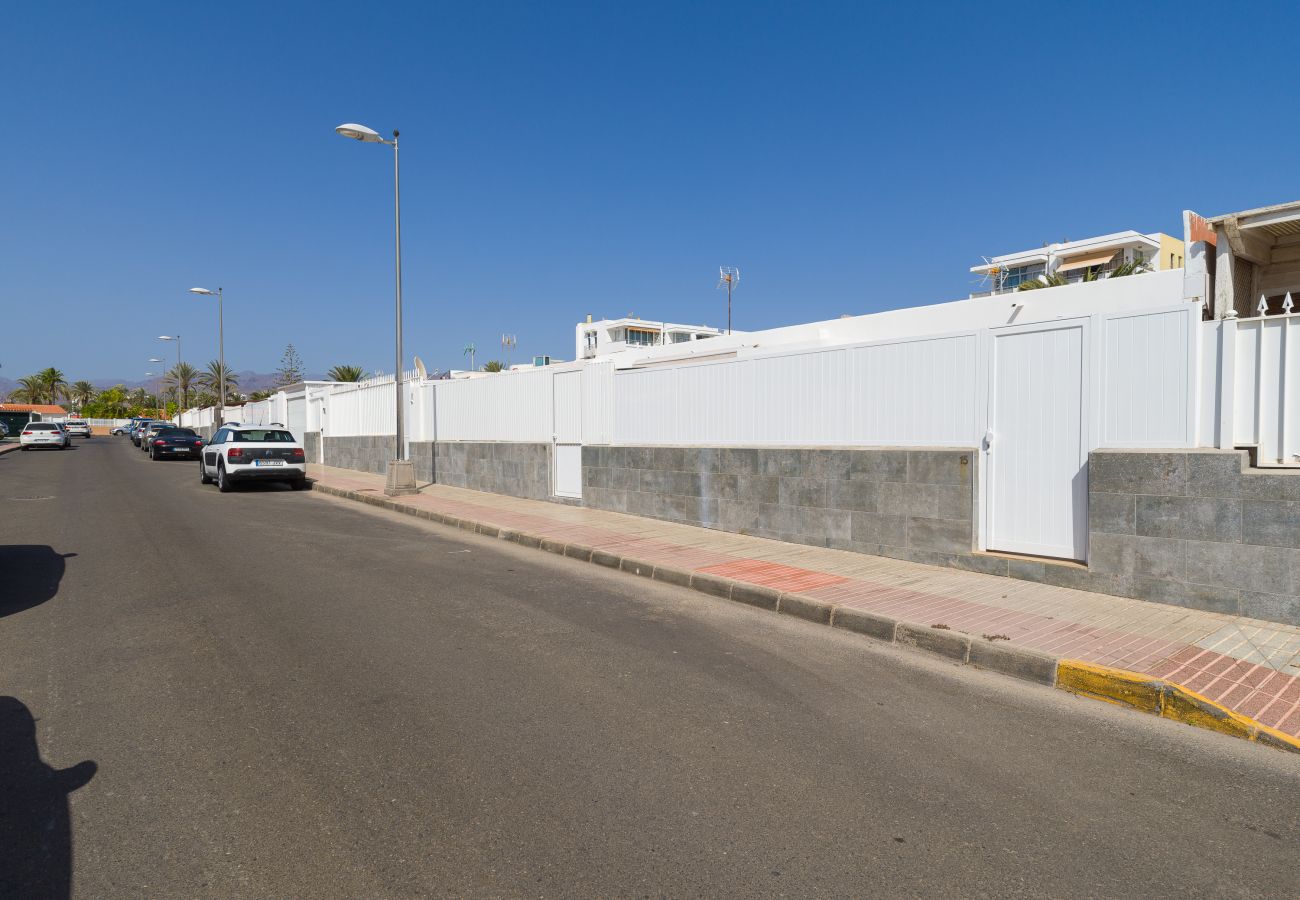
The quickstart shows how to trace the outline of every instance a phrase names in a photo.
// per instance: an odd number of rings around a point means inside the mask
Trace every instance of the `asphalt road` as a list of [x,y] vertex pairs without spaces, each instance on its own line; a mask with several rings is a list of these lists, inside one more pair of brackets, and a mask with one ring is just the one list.
[[99,437],[68,451],[0,455],[0,696],[0,786],[0,897],[77,897],[730,896],[1296,896],[1300,891],[1300,758],[970,669],[816,626],[313,493],[260,485],[224,496],[198,483],[196,463],[150,462],[124,439]]

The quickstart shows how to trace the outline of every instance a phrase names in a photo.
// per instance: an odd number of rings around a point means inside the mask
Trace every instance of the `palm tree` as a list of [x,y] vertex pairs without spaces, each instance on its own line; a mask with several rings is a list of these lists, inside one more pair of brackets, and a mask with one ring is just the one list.
[[[215,404],[216,395],[220,392],[221,378],[223,367],[219,361],[213,360],[208,364],[207,369],[196,376],[195,383],[211,394],[210,400]],[[225,377],[226,402],[229,403],[233,395],[237,393],[233,389],[238,387],[238,378],[226,365],[224,373]]]
[[37,376],[29,376],[18,379],[20,387],[12,391],[9,396],[9,402],[27,404],[40,404],[42,395],[42,388]]
[[326,374],[327,380],[338,382],[360,382],[364,376],[364,371],[361,366],[347,365],[336,365],[329,370]]
[[93,385],[89,382],[84,380],[79,380],[71,385],[68,393],[70,399],[79,411],[91,403],[94,399],[97,392]]
[[248,401],[255,402],[267,399],[273,395],[273,391],[269,390],[260,390],[258,391],[254,391],[248,395]]
[[52,405],[57,403],[59,397],[68,395],[69,387],[64,375],[61,371],[53,367],[49,367],[37,373],[35,377],[40,387],[40,393],[41,399],[33,401],[37,403],[46,402]]
[[[1140,274],[1149,270],[1148,264],[1143,261],[1134,260],[1122,263],[1108,272],[1090,268],[1085,270],[1079,280],[1083,282],[1092,282],[1108,278],[1123,277],[1136,274]],[[1016,291],[1032,290],[1060,286],[1070,283],[1064,275],[1058,272],[1050,275],[1041,275],[1034,279],[1023,282],[1017,286]]]
[[164,379],[164,384],[172,388],[176,393],[184,408],[188,408],[189,394],[192,389],[196,385],[200,372],[188,363],[180,362],[167,373]]
[[491,373],[498,373],[504,371],[504,366],[502,362],[495,360],[491,360],[484,364],[483,371]]

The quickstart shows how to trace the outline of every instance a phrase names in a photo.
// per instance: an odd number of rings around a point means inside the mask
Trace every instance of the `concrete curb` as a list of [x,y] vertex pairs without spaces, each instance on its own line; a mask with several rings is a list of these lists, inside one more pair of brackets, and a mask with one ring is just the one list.
[[1058,687],[1076,694],[1131,708],[1187,724],[1300,754],[1300,740],[1263,725],[1253,719],[1231,710],[1179,684],[1135,673],[1074,660],[1063,659],[1058,662]]
[[4,443],[0,445],[0,455],[16,451],[21,449],[21,444],[17,443]]
[[737,602],[948,658],[952,661],[1145,712],[1300,754],[1299,740],[1230,710],[1178,684],[1138,673],[1052,656],[1035,650],[979,638],[957,631],[909,622],[850,607],[840,607],[815,598],[701,572],[656,564],[579,544],[568,544],[525,532],[513,531],[395,502],[383,495],[349,490],[313,482],[313,489],[334,496],[361,502],[536,549],[690,589],[717,598]]

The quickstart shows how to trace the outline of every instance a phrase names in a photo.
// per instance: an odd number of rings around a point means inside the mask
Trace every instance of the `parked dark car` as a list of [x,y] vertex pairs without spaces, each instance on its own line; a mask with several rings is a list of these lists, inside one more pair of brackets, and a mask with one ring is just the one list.
[[181,427],[171,427],[158,430],[147,442],[147,450],[151,459],[157,461],[166,458],[175,458],[198,459],[204,443],[202,439],[193,429]]

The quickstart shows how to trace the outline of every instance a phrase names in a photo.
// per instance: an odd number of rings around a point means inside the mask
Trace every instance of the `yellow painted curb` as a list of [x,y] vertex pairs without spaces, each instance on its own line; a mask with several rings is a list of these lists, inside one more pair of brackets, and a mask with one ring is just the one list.
[[1190,725],[1300,753],[1300,740],[1234,711],[1178,684],[1129,671],[1073,660],[1061,659],[1058,664],[1057,687],[1075,694],[1137,709]]

